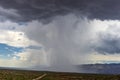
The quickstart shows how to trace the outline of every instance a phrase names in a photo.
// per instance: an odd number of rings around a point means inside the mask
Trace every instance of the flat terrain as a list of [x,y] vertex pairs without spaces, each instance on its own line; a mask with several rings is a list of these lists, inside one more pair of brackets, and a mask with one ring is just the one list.
[[120,75],[111,75],[97,74],[85,74],[71,73],[67,73],[53,72],[46,72],[32,71],[18,70],[0,70],[0,80],[120,80]]

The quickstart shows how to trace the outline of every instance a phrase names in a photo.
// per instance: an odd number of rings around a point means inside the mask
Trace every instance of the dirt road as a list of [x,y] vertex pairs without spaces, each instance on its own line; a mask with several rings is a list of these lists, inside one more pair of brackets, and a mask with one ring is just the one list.
[[32,80],[40,80],[48,74],[44,74],[40,76]]

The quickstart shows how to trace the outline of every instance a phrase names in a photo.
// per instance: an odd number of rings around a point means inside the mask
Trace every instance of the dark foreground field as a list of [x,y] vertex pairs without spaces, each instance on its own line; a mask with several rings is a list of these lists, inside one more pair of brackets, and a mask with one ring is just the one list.
[[[95,74],[84,74],[70,73],[66,73],[52,72],[45,72],[31,71],[16,70],[0,70],[0,80],[120,80],[120,75],[109,75]],[[43,78],[39,79],[35,79],[43,75],[46,74]]]

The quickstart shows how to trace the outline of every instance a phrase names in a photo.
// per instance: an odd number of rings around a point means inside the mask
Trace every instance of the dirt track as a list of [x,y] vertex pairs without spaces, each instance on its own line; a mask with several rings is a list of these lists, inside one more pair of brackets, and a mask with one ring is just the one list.
[[32,80],[39,80],[46,76],[48,74],[44,74],[40,76]]

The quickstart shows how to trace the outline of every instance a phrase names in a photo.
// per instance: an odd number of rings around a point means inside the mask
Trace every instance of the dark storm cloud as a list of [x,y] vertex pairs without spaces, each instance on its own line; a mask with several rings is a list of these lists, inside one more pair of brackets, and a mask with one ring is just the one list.
[[[119,17],[120,11],[120,5],[119,7],[120,1],[118,0],[0,0],[0,5],[5,8],[10,9],[14,9],[18,10],[18,13],[22,16],[18,18],[15,20],[24,21],[29,21],[35,19],[40,19],[38,20],[42,19],[51,18],[53,16],[59,15],[63,15],[69,13],[75,13],[76,15],[83,14],[86,16],[88,16],[90,18],[108,19],[120,19],[120,15]],[[9,17],[9,16],[7,17],[14,20],[16,18]]]
[[98,44],[96,44],[95,50],[100,53],[105,54],[116,54],[120,53],[120,37],[117,35],[107,34],[103,34],[99,36],[100,38],[100,40]]

